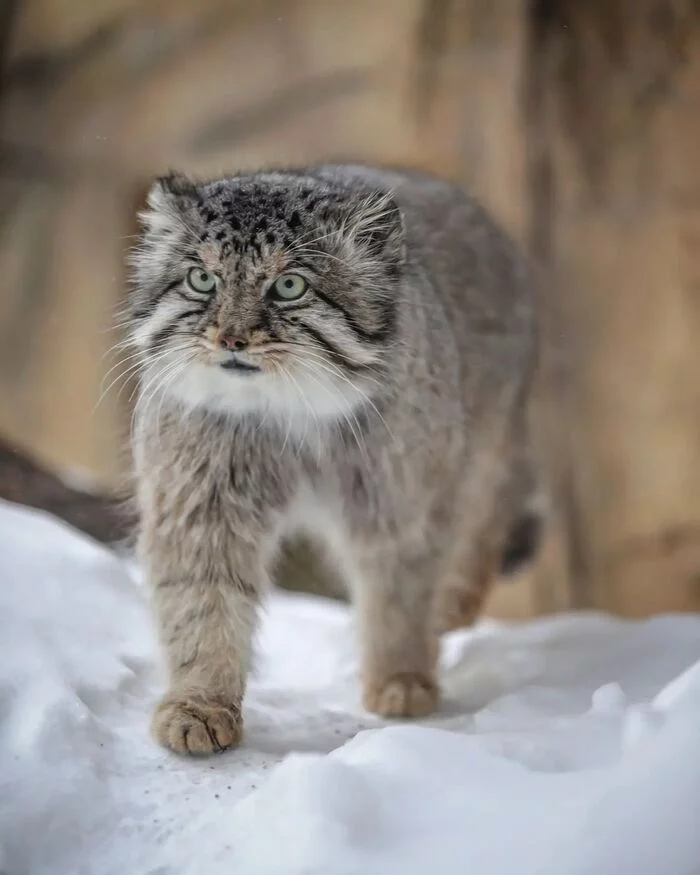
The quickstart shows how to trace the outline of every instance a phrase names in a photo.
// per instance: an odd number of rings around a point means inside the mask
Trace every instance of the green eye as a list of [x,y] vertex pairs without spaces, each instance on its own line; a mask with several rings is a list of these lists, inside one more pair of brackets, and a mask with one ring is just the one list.
[[284,300],[294,300],[299,298],[304,294],[307,289],[307,283],[305,279],[297,274],[290,273],[281,275],[272,286],[271,291],[274,297]]
[[201,268],[195,267],[190,269],[187,275],[187,282],[191,289],[200,293],[210,293],[216,288],[216,279],[215,275]]

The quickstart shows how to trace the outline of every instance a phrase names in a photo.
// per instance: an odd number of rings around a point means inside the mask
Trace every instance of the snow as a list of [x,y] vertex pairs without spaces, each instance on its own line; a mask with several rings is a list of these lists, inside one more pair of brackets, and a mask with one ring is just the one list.
[[120,558],[48,516],[0,502],[0,871],[5,875],[219,875],[513,875],[697,875],[700,871],[700,617],[675,615],[631,623],[592,613],[564,615],[513,626],[485,621],[470,633],[454,633],[444,641],[442,676],[446,697],[439,715],[420,724],[384,724],[359,708],[352,617],[344,607],[316,598],[274,594],[261,627],[258,670],[247,695],[245,745],[211,760],[186,760],[160,750],[148,736],[149,711],[163,686],[146,598],[137,574]]

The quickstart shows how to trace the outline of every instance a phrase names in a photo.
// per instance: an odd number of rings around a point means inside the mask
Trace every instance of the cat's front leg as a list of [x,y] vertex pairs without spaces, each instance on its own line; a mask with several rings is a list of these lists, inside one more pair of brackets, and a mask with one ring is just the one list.
[[202,531],[153,533],[146,548],[150,581],[160,636],[166,659],[169,681],[168,690],[156,710],[152,723],[153,734],[162,745],[179,753],[208,754],[220,751],[239,743],[242,731],[241,707],[251,660],[252,646],[259,604],[265,584],[263,560],[254,540],[242,540],[224,527],[211,524]]

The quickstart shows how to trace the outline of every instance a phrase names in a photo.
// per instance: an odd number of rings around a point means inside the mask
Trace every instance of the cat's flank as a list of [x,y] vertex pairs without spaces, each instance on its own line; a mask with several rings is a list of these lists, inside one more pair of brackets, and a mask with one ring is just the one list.
[[356,166],[325,166],[244,174],[200,183],[175,175],[156,180],[149,195],[142,240],[134,255],[134,288],[130,300],[130,337],[142,365],[133,439],[141,519],[140,554],[151,586],[170,685],[154,716],[153,729],[158,741],[177,752],[210,753],[238,743],[258,612],[268,584],[268,572],[282,538],[299,531],[313,535],[331,551],[352,595],[359,629],[363,699],[366,709],[390,717],[427,715],[437,702],[436,660],[439,630],[471,622],[478,612],[520,502],[526,408],[536,351],[535,307],[525,264],[510,241],[471,199],[447,183],[420,173],[401,173]]

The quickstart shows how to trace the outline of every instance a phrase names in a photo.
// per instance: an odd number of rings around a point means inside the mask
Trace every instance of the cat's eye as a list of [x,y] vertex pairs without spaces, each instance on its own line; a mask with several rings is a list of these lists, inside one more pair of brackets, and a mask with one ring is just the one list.
[[290,273],[284,274],[277,278],[270,290],[271,295],[276,298],[282,300],[294,300],[299,298],[307,291],[307,282],[303,277],[297,274]]
[[192,290],[201,293],[210,293],[216,288],[216,278],[214,274],[198,267],[192,267],[187,274],[187,282]]

